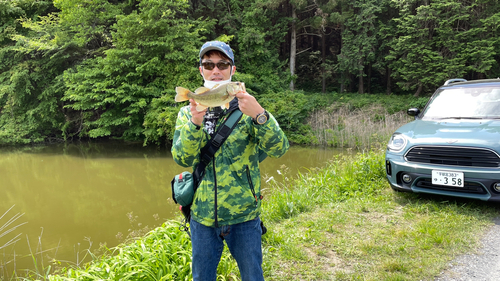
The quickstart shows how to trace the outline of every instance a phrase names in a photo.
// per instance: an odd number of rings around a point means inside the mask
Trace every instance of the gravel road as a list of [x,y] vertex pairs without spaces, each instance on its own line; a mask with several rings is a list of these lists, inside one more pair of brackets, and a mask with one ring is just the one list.
[[441,273],[434,281],[496,281],[500,280],[500,217],[494,221],[495,225],[489,229],[481,240],[481,246],[472,253],[463,255],[458,257],[450,263],[448,268]]

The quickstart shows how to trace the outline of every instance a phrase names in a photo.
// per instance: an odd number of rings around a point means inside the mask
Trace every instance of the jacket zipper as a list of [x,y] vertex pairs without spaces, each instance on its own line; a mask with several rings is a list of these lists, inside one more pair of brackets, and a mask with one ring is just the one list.
[[258,197],[256,195],[253,184],[250,173],[249,167],[247,165],[246,168],[246,172],[249,184],[250,184],[250,189],[252,193],[254,198],[255,198],[255,207],[257,207],[258,203]]
[[217,211],[218,207],[217,202],[217,188],[218,190],[217,183],[217,179],[215,165],[215,157],[213,157],[212,162],[214,178],[214,211],[215,227],[218,228],[218,218]]

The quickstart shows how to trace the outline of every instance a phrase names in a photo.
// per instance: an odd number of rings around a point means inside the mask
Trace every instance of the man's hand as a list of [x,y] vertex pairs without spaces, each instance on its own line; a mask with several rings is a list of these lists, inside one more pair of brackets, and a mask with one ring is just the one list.
[[200,126],[202,125],[204,117],[205,114],[207,109],[205,109],[202,111],[197,111],[196,106],[197,108],[197,104],[194,99],[190,99],[190,110],[192,115],[191,122],[193,122],[195,125]]
[[264,112],[264,108],[259,104],[255,98],[246,92],[239,92],[234,96],[238,99],[239,107],[242,113],[252,118],[256,118],[257,115],[263,112]]

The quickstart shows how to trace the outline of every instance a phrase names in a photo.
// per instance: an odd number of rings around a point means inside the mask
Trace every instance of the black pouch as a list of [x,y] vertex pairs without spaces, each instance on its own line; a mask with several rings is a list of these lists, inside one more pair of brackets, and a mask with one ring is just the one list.
[[264,225],[262,221],[261,220],[260,224],[262,231],[262,235],[266,234],[267,233],[267,229]]
[[189,205],[185,206],[180,206],[180,210],[184,216],[186,224],[187,223],[189,223],[190,219],[191,205],[190,203]]

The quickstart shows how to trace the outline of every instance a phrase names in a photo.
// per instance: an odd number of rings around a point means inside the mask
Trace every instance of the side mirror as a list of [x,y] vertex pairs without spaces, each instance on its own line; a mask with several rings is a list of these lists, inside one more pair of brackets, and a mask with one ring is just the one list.
[[415,120],[420,113],[420,110],[417,108],[411,108],[407,110],[407,114],[411,116],[415,117]]

